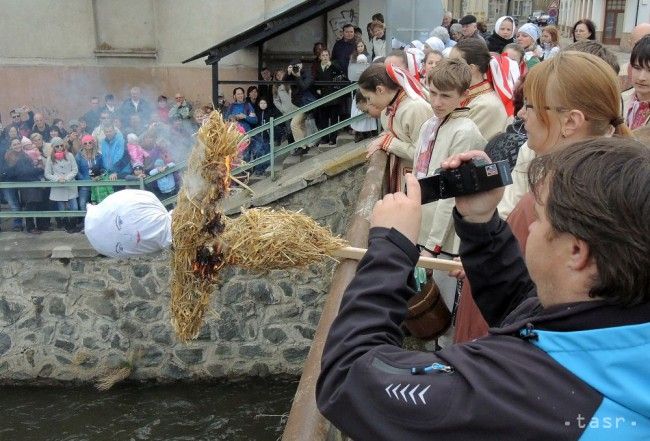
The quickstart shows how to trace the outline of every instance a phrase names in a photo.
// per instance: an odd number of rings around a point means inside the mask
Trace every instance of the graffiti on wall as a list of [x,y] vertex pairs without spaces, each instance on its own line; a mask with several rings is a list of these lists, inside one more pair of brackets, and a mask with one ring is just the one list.
[[328,22],[330,27],[330,31],[335,35],[337,40],[342,38],[342,28],[344,25],[349,23],[355,25],[353,26],[358,26],[358,16],[354,9],[346,9],[340,11],[340,16],[335,16],[329,19]]

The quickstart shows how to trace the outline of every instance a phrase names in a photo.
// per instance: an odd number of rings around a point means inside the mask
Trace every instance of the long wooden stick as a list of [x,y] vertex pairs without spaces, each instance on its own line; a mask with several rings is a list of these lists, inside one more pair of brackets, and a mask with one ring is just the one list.
[[[420,257],[416,266],[424,268],[445,271],[458,270],[463,268],[462,263],[457,261],[425,257]],[[338,250],[333,253],[335,257],[360,260],[365,254],[368,249],[352,247],[345,247]]]

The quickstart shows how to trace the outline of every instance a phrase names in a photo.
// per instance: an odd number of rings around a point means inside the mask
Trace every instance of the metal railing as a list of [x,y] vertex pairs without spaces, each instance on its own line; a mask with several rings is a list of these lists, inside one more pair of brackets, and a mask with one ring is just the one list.
[[[322,138],[368,116],[360,115],[351,117],[316,132],[302,139],[281,147],[276,145],[274,137],[276,127],[289,121],[297,115],[309,112],[349,94],[352,96],[358,88],[357,83],[353,83],[294,111],[277,118],[270,118],[268,122],[253,129],[246,133],[246,137],[263,136],[263,133],[268,131],[269,135],[270,153],[243,164],[232,170],[233,175],[241,174],[261,164],[269,163],[270,176],[273,181],[276,177],[275,168],[275,162],[278,157],[292,152],[307,145],[313,144]],[[184,170],[188,162],[183,161],[161,173],[138,180],[92,181],[81,180],[66,182],[38,181],[28,182],[0,182],[0,189],[7,188],[19,189],[24,188],[79,187],[109,186],[114,187],[136,187],[141,189],[170,174]],[[85,217],[85,210],[72,211],[0,211],[0,219],[5,218],[72,217]],[[176,195],[160,201],[166,206],[173,205],[176,201]]]

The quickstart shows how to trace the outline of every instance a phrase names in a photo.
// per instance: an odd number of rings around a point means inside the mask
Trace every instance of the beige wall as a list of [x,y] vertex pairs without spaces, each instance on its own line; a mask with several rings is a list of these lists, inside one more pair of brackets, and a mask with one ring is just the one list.
[[[9,109],[25,104],[44,111],[47,115],[68,120],[86,112],[90,96],[113,93],[119,101],[126,99],[130,86],[139,85],[146,97],[152,101],[161,93],[171,97],[178,90],[194,101],[205,103],[211,101],[211,70],[202,59],[183,65],[182,61],[206,49],[298,4],[299,0],[21,0],[0,0],[0,7],[3,17],[0,36],[0,112],[6,122]],[[224,58],[220,64],[220,80],[257,80],[257,49],[246,49]],[[292,41],[305,41],[304,45],[291,50],[311,52],[311,39],[289,34],[280,44],[286,47],[286,38]],[[97,55],[96,50],[101,46],[123,52],[121,57]],[[155,56],[124,56],[126,50],[138,53],[138,49],[155,50]],[[234,86],[228,85],[221,88],[228,98]],[[311,30],[307,24],[300,34]]]

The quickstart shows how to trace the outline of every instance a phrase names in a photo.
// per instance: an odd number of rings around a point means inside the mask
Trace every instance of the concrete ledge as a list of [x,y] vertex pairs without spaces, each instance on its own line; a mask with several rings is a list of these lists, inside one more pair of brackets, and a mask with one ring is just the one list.
[[63,231],[59,231],[45,232],[38,236],[29,235],[23,232],[7,232],[3,231],[0,235],[0,250],[2,250],[2,260],[9,260],[32,259],[55,258],[85,258],[94,257],[99,255],[90,244],[85,235],[81,233],[69,234]]

